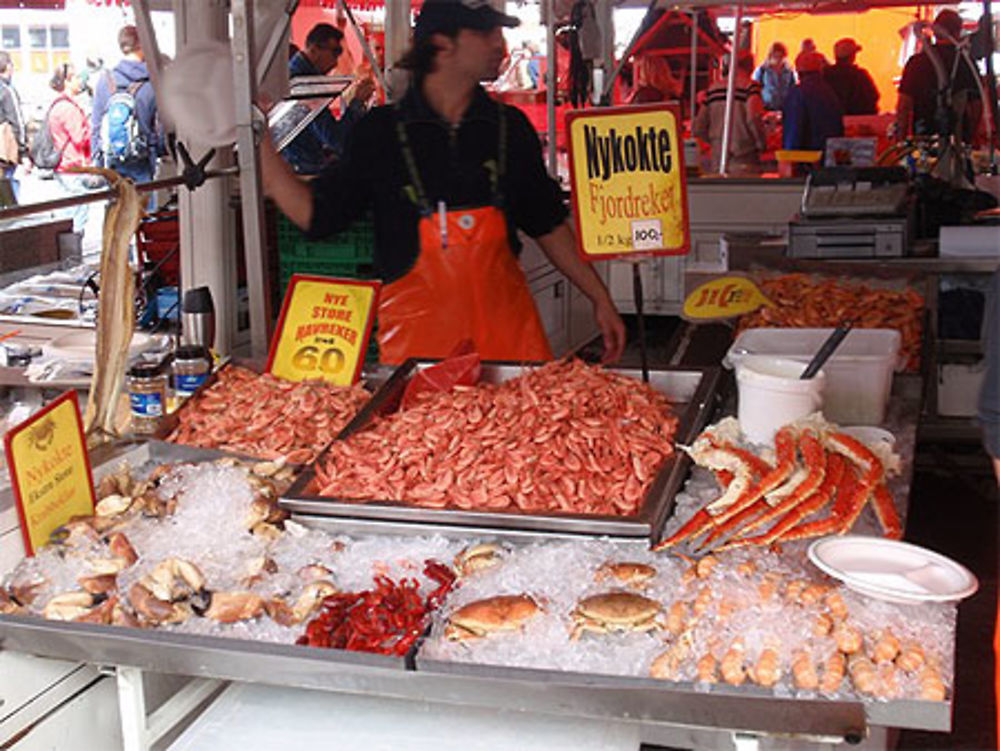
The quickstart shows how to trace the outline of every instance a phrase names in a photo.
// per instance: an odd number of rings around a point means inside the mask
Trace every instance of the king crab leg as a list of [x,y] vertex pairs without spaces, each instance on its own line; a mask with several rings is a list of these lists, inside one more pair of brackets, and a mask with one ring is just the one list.
[[722,511],[714,520],[716,527],[701,544],[700,548],[709,548],[714,541],[733,530],[738,528],[748,519],[768,508],[761,502],[765,496],[782,486],[793,473],[796,463],[795,435],[791,428],[786,425],[775,434],[775,444],[777,455],[777,463],[745,497],[732,504],[729,508]]
[[765,546],[784,539],[784,535],[794,528],[806,518],[821,510],[829,503],[842,479],[846,468],[845,460],[839,454],[831,454],[827,459],[826,475],[822,485],[818,491],[805,499],[797,506],[787,513],[781,520],[765,533],[738,542],[755,545],[761,545]]
[[788,513],[817,491],[823,483],[826,471],[826,455],[818,438],[814,433],[806,431],[799,437],[799,446],[807,471],[807,475],[791,494],[772,507],[763,499],[745,512],[748,516],[751,512],[759,514],[741,526],[739,522],[743,521],[745,515],[739,515],[731,520],[732,524],[725,532],[732,530],[743,537],[726,543],[721,549],[729,549],[750,544],[748,534]]
[[724,445],[718,446],[710,434],[695,442],[688,452],[697,465],[706,467],[719,474],[724,472],[731,475],[732,479],[728,483],[722,497],[708,504],[697,512],[676,532],[653,547],[652,551],[660,551],[673,546],[687,539],[697,537],[716,524],[714,509],[743,502],[747,495],[753,492],[753,476],[769,472],[771,467],[765,462],[747,451]]

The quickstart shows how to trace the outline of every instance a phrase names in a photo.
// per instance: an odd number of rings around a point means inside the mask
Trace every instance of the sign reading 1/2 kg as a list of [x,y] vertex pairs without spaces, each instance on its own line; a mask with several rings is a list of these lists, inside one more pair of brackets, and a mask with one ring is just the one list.
[[94,513],[95,501],[91,470],[76,393],[70,390],[45,408],[9,431],[4,440],[7,460],[21,525],[26,555],[33,555],[37,548],[49,541],[52,532],[75,516],[89,516]]
[[683,152],[677,108],[658,104],[648,106],[593,109],[569,113],[568,120],[572,188],[578,237],[582,254],[589,260],[651,255],[685,255],[689,248],[689,225]]
[[290,381],[323,380],[336,385],[349,385],[359,380],[371,333],[380,286],[380,282],[293,275],[286,293],[276,333],[271,346],[267,370],[277,377]]

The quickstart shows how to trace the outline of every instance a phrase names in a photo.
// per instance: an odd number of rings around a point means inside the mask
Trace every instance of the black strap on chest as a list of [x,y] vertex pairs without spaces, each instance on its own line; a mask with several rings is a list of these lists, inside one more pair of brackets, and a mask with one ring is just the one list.
[[[417,206],[422,216],[429,216],[434,213],[419,172],[400,103],[395,105],[396,113],[396,128],[397,136],[409,177],[409,184],[404,187],[404,191],[409,199]],[[497,162],[494,166],[488,163],[483,165],[488,170],[493,204],[499,207],[503,205],[502,180],[504,176],[507,158],[507,121],[502,103],[497,102],[498,114],[498,139]]]

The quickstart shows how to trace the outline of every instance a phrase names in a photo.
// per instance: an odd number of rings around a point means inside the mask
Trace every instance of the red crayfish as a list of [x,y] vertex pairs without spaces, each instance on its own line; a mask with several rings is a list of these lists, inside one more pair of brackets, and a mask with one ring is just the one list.
[[412,578],[405,578],[397,583],[385,575],[376,575],[374,589],[353,593],[338,593],[324,599],[321,613],[307,624],[305,634],[295,642],[302,645],[370,652],[395,656],[405,656],[426,627],[429,615],[444,600],[454,583],[456,577],[448,566],[428,558],[423,569],[423,574],[439,584],[427,597],[420,597],[418,581]]

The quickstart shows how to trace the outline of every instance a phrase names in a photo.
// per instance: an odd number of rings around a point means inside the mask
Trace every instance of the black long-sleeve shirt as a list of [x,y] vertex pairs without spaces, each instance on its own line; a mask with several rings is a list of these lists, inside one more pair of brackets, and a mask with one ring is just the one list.
[[987,329],[986,334],[986,372],[980,395],[978,415],[982,429],[984,446],[989,455],[995,458],[1000,457],[1000,268],[993,274],[991,287],[985,312]]
[[354,127],[345,157],[312,182],[314,209],[309,235],[317,239],[343,230],[372,207],[375,227],[375,272],[386,282],[402,277],[415,263],[419,252],[418,229],[420,210],[405,188],[411,183],[397,133],[397,118],[402,117],[421,181],[431,208],[443,200],[449,209],[488,205],[494,200],[489,176],[498,159],[500,112],[507,120],[507,153],[501,182],[502,208],[510,226],[519,228],[533,238],[549,233],[565,220],[568,214],[559,187],[544,170],[539,139],[525,116],[515,108],[498,104],[479,86],[461,122],[455,127],[442,120],[427,104],[417,87],[411,87],[398,106],[377,107]]
[[23,118],[20,107],[20,102],[18,94],[9,80],[0,77],[0,123],[7,122],[11,124],[17,141],[20,147],[25,148],[25,132]]

